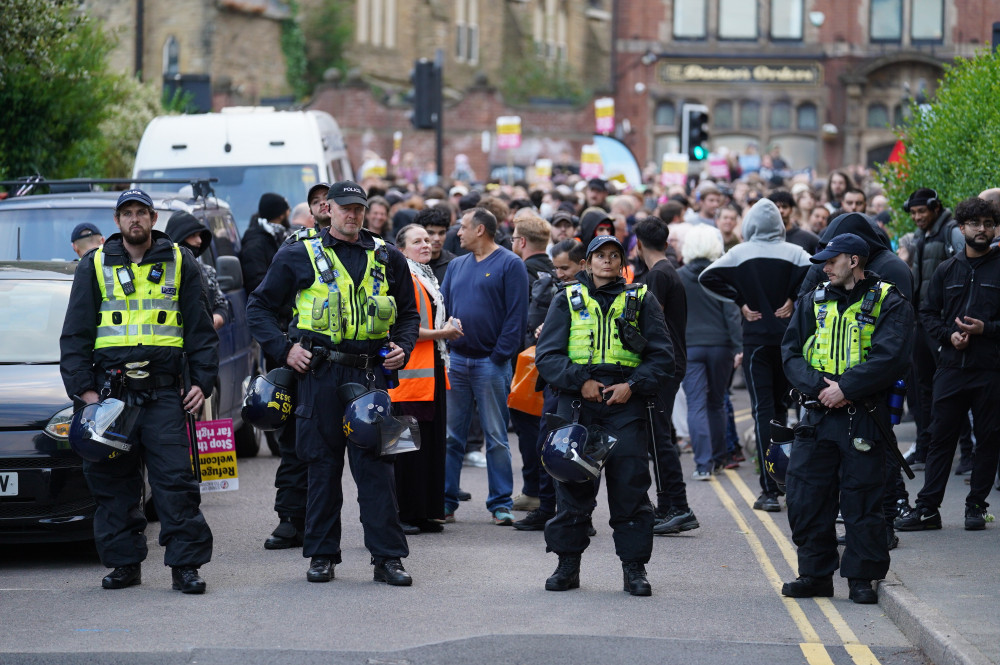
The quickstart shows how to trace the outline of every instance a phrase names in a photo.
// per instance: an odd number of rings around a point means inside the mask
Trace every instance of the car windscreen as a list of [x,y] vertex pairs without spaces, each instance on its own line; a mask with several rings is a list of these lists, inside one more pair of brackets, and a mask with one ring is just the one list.
[[[260,196],[270,191],[284,196],[291,207],[305,200],[309,188],[318,182],[318,173],[315,165],[267,165],[263,166],[241,166],[139,170],[138,178],[219,178],[213,187],[217,197],[228,202],[241,235],[248,226],[251,216],[256,213]],[[151,192],[176,190],[177,185],[145,183],[141,186]]]
[[0,206],[0,260],[61,260],[72,261],[78,258],[70,242],[72,231],[79,223],[88,222],[95,224],[106,238],[117,232],[111,205],[107,208],[55,208],[49,207],[29,209]]
[[60,359],[60,349],[59,340],[70,294],[72,282],[63,280],[14,279],[0,279],[0,339],[4,340],[0,346],[0,363],[58,363]]

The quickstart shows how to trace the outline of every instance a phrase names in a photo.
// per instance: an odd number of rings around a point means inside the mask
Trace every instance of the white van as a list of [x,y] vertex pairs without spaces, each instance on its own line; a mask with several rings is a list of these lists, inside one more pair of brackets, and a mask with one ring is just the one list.
[[[214,187],[216,195],[229,203],[241,234],[256,211],[261,193],[272,192],[283,195],[292,207],[305,200],[308,189],[318,182],[333,182],[354,177],[343,135],[335,119],[323,111],[277,111],[271,107],[230,107],[218,113],[163,116],[153,119],[146,128],[137,151],[133,173],[133,178],[219,178]],[[142,188],[152,191],[176,191],[177,185],[139,184]]]

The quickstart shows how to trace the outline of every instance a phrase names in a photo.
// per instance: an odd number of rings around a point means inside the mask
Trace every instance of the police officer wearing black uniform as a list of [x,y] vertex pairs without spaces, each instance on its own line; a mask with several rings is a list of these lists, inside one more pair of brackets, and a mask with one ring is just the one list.
[[[536,349],[536,365],[542,379],[559,393],[558,416],[585,426],[601,425],[619,439],[606,461],[605,473],[616,552],[623,563],[624,589],[637,597],[652,595],[645,568],[652,552],[654,513],[648,494],[651,482],[647,449],[647,400],[675,371],[672,347],[660,304],[644,285],[629,286],[621,276],[626,251],[614,236],[598,236],[588,245],[586,270],[577,274],[578,283],[567,287],[553,298]],[[582,553],[589,544],[588,530],[597,490],[596,482],[573,483],[556,481],[557,515],[545,524],[546,549],[559,555],[558,567],[546,583],[547,590],[560,591],[579,587],[579,572]],[[631,329],[626,340],[620,331],[627,327]]]
[[[882,510],[885,456],[883,446],[896,445],[883,434],[889,432],[887,392],[895,380],[906,373],[912,344],[913,309],[893,285],[864,270],[869,252],[868,243],[858,236],[847,232],[836,237],[810,261],[822,265],[828,280],[800,298],[782,343],[783,367],[806,412],[796,428],[786,476],[789,521],[798,555],[798,579],[783,585],[782,595],[798,598],[833,595],[832,573],[838,568],[849,581],[849,598],[857,603],[877,603],[872,581],[884,578],[889,566],[889,544]],[[842,559],[838,555],[835,525],[839,507],[846,527],[846,546]]]
[[[303,555],[312,559],[306,578],[312,582],[327,582],[334,578],[334,566],[341,561],[341,512],[343,497],[341,482],[345,449],[358,488],[365,545],[373,556],[374,580],[400,586],[413,583],[400,562],[409,552],[398,516],[391,458],[380,458],[347,442],[342,427],[345,405],[336,391],[344,382],[385,389],[385,370],[394,371],[404,366],[418,335],[419,318],[408,267],[401,253],[361,227],[367,203],[366,191],[351,180],[331,184],[328,194],[332,225],[318,236],[281,247],[263,281],[248,300],[248,321],[253,335],[267,355],[281,359],[300,375],[295,408],[296,454],[308,464],[308,483]],[[285,337],[280,325],[281,313],[292,307],[297,311]]]
[[[214,386],[218,370],[218,339],[205,303],[201,274],[190,251],[171,242],[166,234],[152,229],[157,219],[150,196],[137,188],[120,194],[113,217],[119,229],[103,246],[82,258],[77,269],[61,337],[61,372],[67,392],[77,403],[95,403],[108,395],[142,403],[143,412],[133,437],[138,446],[132,452],[98,462],[84,461],[83,471],[98,506],[94,521],[95,541],[102,564],[114,570],[102,580],[105,589],[119,589],[141,583],[141,563],[147,555],[146,522],[141,504],[143,482],[141,462],[145,465],[160,523],[159,543],[165,547],[164,562],[172,568],[173,589],[188,593],[204,593],[206,586],[197,569],[211,560],[213,536],[200,510],[200,490],[192,472],[185,412],[197,413]],[[142,365],[143,380],[126,379],[122,394],[113,394],[109,377],[135,364]],[[186,354],[191,389],[184,390],[183,374]]]

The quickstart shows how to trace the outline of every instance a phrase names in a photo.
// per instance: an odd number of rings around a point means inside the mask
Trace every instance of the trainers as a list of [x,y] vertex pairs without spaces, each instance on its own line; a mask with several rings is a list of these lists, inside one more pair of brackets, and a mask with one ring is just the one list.
[[446,511],[444,515],[443,523],[447,524],[451,524],[456,522],[455,511]]
[[977,505],[967,505],[965,509],[965,530],[984,530],[988,518],[986,509]]
[[696,470],[692,475],[692,480],[707,481],[711,480],[712,476],[711,471]]
[[937,509],[931,509],[918,505],[912,511],[894,521],[895,530],[902,531],[915,531],[941,529],[942,523],[940,514]]
[[865,579],[849,578],[849,599],[858,604],[873,604],[877,603],[877,592],[872,586],[872,581]]
[[735,460],[735,455],[730,455],[726,460],[723,466],[724,469],[731,470],[736,469],[740,467],[740,461]]
[[746,458],[742,450],[742,447],[738,446],[731,452],[731,460],[737,463],[745,462]]
[[529,512],[523,519],[514,522],[513,526],[516,530],[529,531],[540,531],[544,530],[545,524],[548,520],[554,518],[554,513],[546,512],[539,508]]
[[817,578],[806,576],[800,576],[794,581],[783,584],[781,591],[783,596],[795,598],[826,597],[832,597],[834,592],[833,585],[832,576]]
[[518,494],[513,500],[512,510],[517,511],[533,511],[540,507],[540,501],[538,497],[522,494]]
[[466,466],[471,466],[481,468],[485,468],[487,464],[486,456],[480,451],[471,451],[465,454],[463,465]]
[[513,516],[509,510],[505,508],[501,508],[493,511],[493,524],[500,526],[512,526],[514,521]]
[[753,509],[769,512],[781,512],[781,507],[778,498],[778,494],[775,492],[763,492],[753,504]]
[[904,459],[913,471],[921,470],[925,470],[925,459],[921,458],[918,458],[916,452],[914,452],[904,457]]
[[460,488],[457,493],[457,499],[460,501],[469,501],[473,498],[470,492],[465,491]]
[[954,473],[956,475],[965,476],[970,475],[973,469],[973,463],[972,459],[965,458],[960,460],[959,464]]
[[902,517],[906,515],[914,509],[910,506],[907,499],[900,499],[896,501],[896,518]]
[[657,535],[665,535],[674,534],[699,528],[700,525],[692,510],[689,508],[684,509],[673,507],[666,511],[654,524],[653,533]]

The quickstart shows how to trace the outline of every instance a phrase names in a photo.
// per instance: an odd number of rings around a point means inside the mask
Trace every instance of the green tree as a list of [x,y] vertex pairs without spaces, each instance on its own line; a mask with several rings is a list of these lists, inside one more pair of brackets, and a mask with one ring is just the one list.
[[354,33],[352,16],[354,3],[343,0],[323,0],[316,4],[304,15],[302,26],[306,42],[307,64],[306,77],[311,89],[323,81],[325,72],[330,69],[339,69],[342,75],[346,75],[349,65],[345,53]]
[[1000,183],[1000,167],[996,158],[1000,153],[1000,106],[995,101],[1000,95],[1000,52],[983,51],[969,59],[958,59],[945,69],[945,73],[932,105],[923,110],[912,104],[911,120],[899,135],[906,147],[905,161],[898,164],[882,164],[879,169],[880,179],[884,184],[894,215],[893,230],[898,234],[914,229],[911,220],[901,212],[903,203],[912,191],[923,186],[936,189],[945,207],[952,207],[960,201]]
[[76,10],[77,3],[29,0],[4,0],[3,28],[0,32],[0,163],[0,177],[16,177],[39,173],[49,178],[103,175],[101,126],[114,110],[113,103],[120,98],[120,77],[108,73],[106,57],[114,44],[93,20]]

